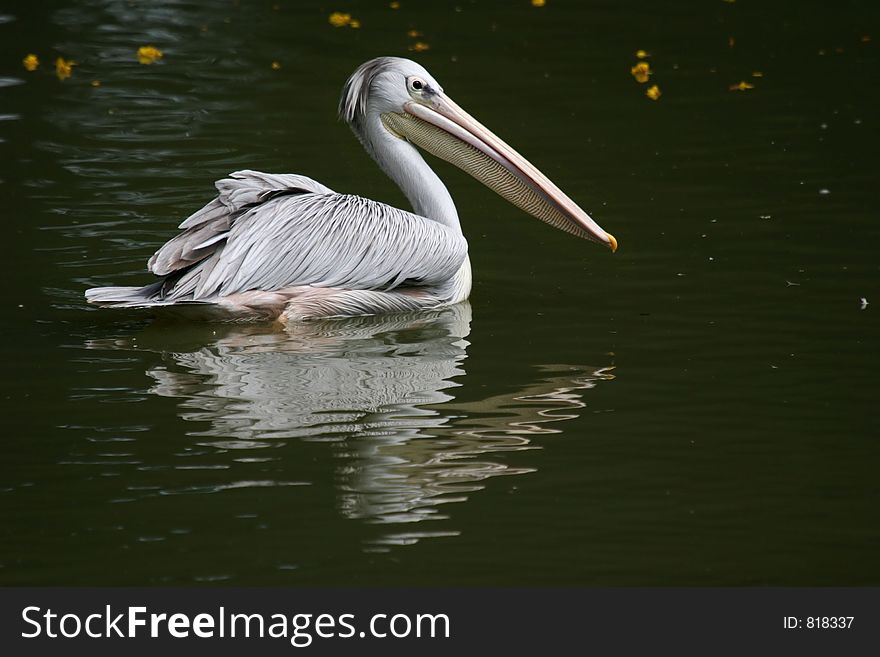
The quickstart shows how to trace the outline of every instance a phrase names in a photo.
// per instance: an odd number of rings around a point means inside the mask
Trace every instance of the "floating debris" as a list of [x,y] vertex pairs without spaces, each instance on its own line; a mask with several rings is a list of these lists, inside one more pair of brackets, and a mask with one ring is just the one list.
[[818,193],[821,195],[828,195],[831,193],[829,189],[825,188],[821,188]]
[[649,79],[652,73],[649,64],[646,62],[640,62],[631,68],[631,73],[638,83],[646,83]]
[[531,0],[531,5],[534,7],[544,7],[546,4],[546,0]]
[[731,85],[728,87],[730,91],[744,91],[748,90],[753,89],[755,85],[744,81],[740,81],[739,83]]
[[271,69],[274,70],[280,70],[282,67],[281,63],[277,61],[272,61],[271,64]]
[[152,64],[163,57],[163,52],[154,46],[149,45],[147,46],[141,46],[137,52],[137,58],[140,64],[147,65]]
[[411,38],[415,38],[423,36],[423,33],[415,29],[412,29],[407,32],[407,36]]
[[354,19],[349,13],[337,12],[332,12],[328,18],[328,22],[333,26],[337,28],[346,27],[357,29],[361,27],[361,23],[358,19]]
[[645,95],[652,100],[656,101],[660,98],[661,92],[659,86],[655,84],[646,90]]
[[34,71],[39,67],[40,63],[38,57],[34,54],[30,53],[22,61],[24,68],[28,71]]
[[101,84],[100,80],[95,79],[90,82],[90,85],[93,87],[99,87],[102,85]]
[[400,7],[400,2],[394,1],[389,3],[389,7],[393,10],[399,9]]
[[408,47],[410,51],[420,52],[425,51],[430,49],[430,45],[424,42],[419,41]]
[[62,57],[58,57],[55,62],[56,76],[62,81],[72,76],[72,67],[76,65],[76,62],[72,60],[66,60]]
[[643,59],[647,58],[651,56],[650,53],[644,50],[641,49],[636,51],[635,56],[639,59]]
[[752,72],[752,77],[758,78],[762,78],[764,75],[764,73],[760,71],[756,71]]
[[866,298],[865,299],[864,297],[860,299],[860,309],[864,311],[869,304],[869,303]]

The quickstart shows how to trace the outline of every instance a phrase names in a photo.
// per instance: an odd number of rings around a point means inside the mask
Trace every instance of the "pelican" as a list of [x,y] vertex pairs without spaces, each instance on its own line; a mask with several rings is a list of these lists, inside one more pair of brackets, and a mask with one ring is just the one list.
[[405,58],[380,57],[360,65],[346,82],[339,103],[339,113],[380,168],[400,187],[412,206],[412,213],[362,197],[337,193],[306,176],[241,170],[215,183],[219,195],[180,224],[181,232],[165,244],[148,260],[148,269],[160,279],[143,287],[103,287],[86,290],[86,299],[97,306],[119,308],[172,308],[226,321],[278,320],[283,323],[325,317],[350,316],[432,309],[461,302],[469,296],[472,278],[467,245],[451,195],[416,147],[456,165],[525,212],[565,232],[617,249],[617,241],[533,165],[458,106],[422,66]]

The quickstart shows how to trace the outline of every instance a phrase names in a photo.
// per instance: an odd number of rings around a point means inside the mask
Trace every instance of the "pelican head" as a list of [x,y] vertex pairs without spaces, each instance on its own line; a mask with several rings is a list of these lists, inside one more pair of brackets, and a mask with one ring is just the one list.
[[368,61],[359,67],[347,81],[339,105],[340,117],[347,122],[366,145],[365,134],[368,125],[379,125],[387,132],[457,166],[527,213],[566,232],[606,245],[614,251],[618,242],[532,164],[466,112],[445,94],[440,84],[419,64],[403,58],[383,57]]

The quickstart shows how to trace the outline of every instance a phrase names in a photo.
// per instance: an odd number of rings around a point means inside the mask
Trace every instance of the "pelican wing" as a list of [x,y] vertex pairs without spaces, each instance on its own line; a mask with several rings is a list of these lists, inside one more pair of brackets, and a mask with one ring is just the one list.
[[185,231],[160,249],[149,262],[152,272],[162,275],[173,274],[162,287],[161,298],[170,301],[201,301],[252,290],[272,291],[297,286],[331,287],[358,290],[389,290],[405,284],[429,285],[447,282],[465,262],[468,244],[461,233],[436,222],[362,197],[337,194],[310,179],[298,176],[275,176],[244,170],[217,184],[220,196],[180,225]]
[[215,182],[219,196],[182,222],[179,227],[183,232],[162,246],[148,261],[148,268],[152,273],[163,276],[188,267],[212,254],[223,241],[236,220],[249,210],[271,199],[284,195],[309,193],[334,194],[332,190],[307,177],[294,174],[270,174],[248,170],[233,172],[229,177]]

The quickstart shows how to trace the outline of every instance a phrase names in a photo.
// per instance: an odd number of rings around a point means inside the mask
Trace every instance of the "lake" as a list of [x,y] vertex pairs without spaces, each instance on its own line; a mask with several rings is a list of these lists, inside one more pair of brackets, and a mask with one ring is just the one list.
[[[5,450],[0,477],[0,583],[7,585],[880,585],[880,428],[878,402],[880,283],[879,7],[873,2],[574,2],[408,2],[323,2],[53,1],[4,5],[0,17],[0,192],[6,239],[2,394]],[[340,88],[357,64],[377,55],[411,56],[428,69],[456,101],[531,160],[620,241],[617,254],[536,222],[449,164],[429,158],[455,198],[472,258],[475,285],[469,302],[434,312],[306,322],[289,328],[156,321],[137,313],[90,309],[82,297],[88,286],[147,283],[146,260],[186,216],[212,199],[214,181],[242,168],[306,174],[333,188],[406,207],[406,201],[335,116]],[[138,47],[151,45],[163,54],[151,64],[138,63]],[[57,57],[76,62],[65,80],[56,75]],[[33,52],[41,64],[29,72],[21,60]]]

